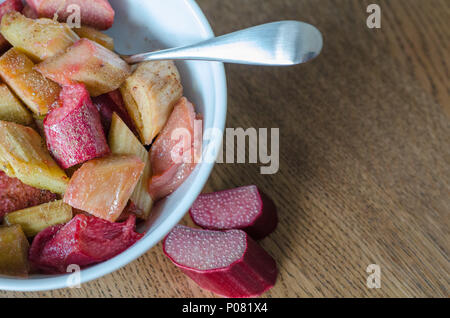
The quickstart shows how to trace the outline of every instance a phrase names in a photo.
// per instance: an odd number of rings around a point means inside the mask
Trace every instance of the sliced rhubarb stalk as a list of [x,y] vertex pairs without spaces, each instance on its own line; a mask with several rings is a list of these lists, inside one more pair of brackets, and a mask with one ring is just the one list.
[[113,113],[112,122],[109,137],[109,144],[113,154],[124,155],[136,155],[146,164],[142,175],[131,196],[131,200],[142,212],[143,219],[147,219],[150,213],[153,204],[153,200],[147,190],[149,180],[151,173],[151,166],[148,152],[139,140],[116,113]]
[[75,208],[92,214],[96,216],[112,222],[117,220],[127,204],[144,170],[144,163],[136,156],[120,156],[114,155],[103,158],[91,160],[86,163],[73,174],[64,197],[64,202]]
[[116,54],[97,43],[88,39],[83,38],[67,49],[65,53],[55,56],[44,61],[36,66],[36,70],[48,78],[62,85],[62,86],[75,84],[77,82],[84,83],[92,96],[98,96],[112,91],[118,89],[125,80],[130,74],[130,66]]
[[65,204],[60,200],[17,211],[10,213],[5,216],[5,224],[10,225],[17,224],[21,226],[27,237],[32,237],[48,227],[69,222],[72,218],[72,208],[68,205]]
[[27,277],[28,274],[29,266],[27,255],[28,257],[29,244],[26,237],[21,228],[20,225],[14,225],[9,227],[0,227],[0,275]]
[[276,281],[277,273],[277,267],[273,258],[242,230],[216,231],[194,229],[183,226],[176,226],[165,239],[163,245],[164,253],[188,276],[203,288],[223,296],[235,298],[256,297],[273,287]]
[[69,265],[75,264],[83,267],[105,261],[119,254],[138,241],[143,235],[135,232],[135,216],[130,216],[126,222],[120,223],[113,223],[95,217],[77,214],[70,222],[63,226],[59,225],[48,228],[38,234],[35,238],[30,249],[29,256],[30,262],[37,268],[46,273],[66,273]]
[[0,222],[5,214],[35,206],[52,201],[56,200],[57,198],[56,194],[49,192],[51,191],[41,190],[27,185],[16,178],[10,178],[2,171],[0,171]]
[[64,171],[59,167],[53,159],[45,146],[45,143],[39,134],[31,128],[8,122],[0,121],[0,167],[10,178],[17,178],[24,183],[30,186],[51,191],[60,194],[64,193],[68,182],[68,178]]
[[99,111],[101,116],[103,128],[104,128],[105,132],[109,132],[111,124],[113,113],[117,113],[117,114],[133,132],[133,133],[137,134],[132,121],[125,108],[124,109],[122,98],[119,91],[117,90],[94,98],[93,97],[92,101]]
[[14,48],[12,48],[0,57],[0,76],[14,92],[35,114],[40,116],[48,113],[50,107],[58,98],[60,91],[60,86],[50,80],[46,79],[43,75],[34,70],[34,63],[25,54],[20,52]]
[[27,0],[27,3],[42,17],[52,18],[56,15],[57,19],[61,22],[66,22],[68,18],[73,12],[72,10],[68,10],[70,5],[76,5],[80,8],[81,18],[81,24],[91,26],[101,30],[105,30],[109,28],[113,25],[115,13],[108,1],[109,0],[63,0],[65,1],[57,0]]
[[89,160],[106,155],[110,152],[102,126],[100,116],[97,110],[90,99],[88,92],[82,84],[63,87],[60,98],[64,106],[51,111],[44,121],[44,127],[48,148],[60,166],[66,169]]
[[36,20],[28,18],[18,12],[10,12],[5,15],[1,21],[1,33],[15,48],[25,53],[33,60],[38,62],[63,52],[81,38],[66,25],[46,18]]
[[142,142],[146,145],[150,145],[166,123],[172,111],[174,106],[182,96],[183,90],[178,70],[173,62],[169,61],[156,61],[150,62],[140,63],[131,76],[126,79],[120,89],[128,112],[132,118],[140,136]]
[[[175,105],[174,109],[170,117],[162,131],[153,144],[151,150],[151,163],[153,175],[149,184],[149,193],[155,201],[164,197],[170,194],[178,188],[187,178],[196,166],[196,159],[194,155],[199,152],[198,147],[195,141],[194,121],[196,117],[193,105],[185,98],[181,98],[179,102]],[[196,129],[201,130],[201,125]]]
[[0,120],[9,121],[28,126],[33,123],[33,118],[31,114],[28,110],[22,103],[11,91],[6,84],[0,84]]
[[240,229],[246,231],[253,239],[260,239],[273,232],[278,222],[277,214],[275,205],[271,199],[263,193],[256,187],[256,186],[252,185],[213,193],[201,194],[194,203],[190,210],[191,217],[195,224],[201,227],[214,230]]
[[[6,0],[0,4],[0,21],[5,14],[12,11],[18,11],[18,12],[22,11],[24,7],[23,6],[22,0]],[[0,52],[4,52],[5,51],[11,47],[10,43],[2,36],[4,35],[0,35]]]
[[94,28],[85,26],[80,26],[82,27],[77,27],[73,28],[73,31],[81,38],[86,38],[98,43],[99,44],[112,51],[114,50],[114,39],[109,36],[102,32],[101,32]]

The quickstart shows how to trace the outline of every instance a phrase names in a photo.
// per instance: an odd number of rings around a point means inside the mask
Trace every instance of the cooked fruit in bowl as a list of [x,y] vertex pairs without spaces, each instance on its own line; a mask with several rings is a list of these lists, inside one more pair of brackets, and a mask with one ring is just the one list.
[[114,21],[114,11],[107,0],[82,0],[72,1],[81,7],[81,26],[70,26],[65,8],[58,5],[66,1],[48,0],[27,0],[25,8],[20,0],[7,0],[0,4],[0,47],[2,51],[0,58],[0,249],[0,275],[23,277],[32,274],[65,274],[69,265],[77,265],[82,269],[108,260],[128,249],[142,238],[144,234],[136,230],[136,225],[150,221],[153,204],[168,196],[178,189],[194,170],[202,152],[202,116],[185,96],[180,72],[172,61],[149,62],[130,67],[114,50],[114,39],[100,31],[110,28]]

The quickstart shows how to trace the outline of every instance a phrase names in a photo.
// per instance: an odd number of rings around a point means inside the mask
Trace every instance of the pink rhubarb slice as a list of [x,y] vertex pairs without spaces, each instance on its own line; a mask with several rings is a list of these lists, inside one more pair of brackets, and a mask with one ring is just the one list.
[[57,0],[27,0],[27,2],[41,17],[54,18],[55,14],[57,14],[58,21],[63,22],[67,22],[68,16],[74,12],[68,9],[70,5],[76,5],[80,8],[81,18],[81,24],[91,26],[101,30],[105,30],[109,28],[113,25],[115,13],[108,0],[63,0],[65,1]]
[[114,223],[91,216],[87,216],[82,214],[77,214],[70,222],[65,225],[59,225],[48,228],[37,235],[34,240],[30,249],[29,254],[30,261],[34,267],[46,273],[66,273],[68,265],[75,264],[83,267],[105,261],[119,254],[137,242],[143,235],[135,232],[135,216],[130,216],[125,223]]
[[[13,11],[17,11],[20,12],[22,11],[24,7],[22,1],[23,0],[6,0],[0,4],[0,21],[6,13]],[[0,52],[3,52],[7,50],[10,46],[9,42],[0,34]]]
[[63,86],[74,84],[78,82],[85,84],[91,96],[99,96],[118,89],[125,80],[131,73],[129,65],[116,54],[97,43],[86,38],[82,38],[70,47],[64,53],[47,59],[36,66],[36,70],[46,77],[58,83]]
[[241,298],[258,296],[274,286],[278,272],[275,260],[242,230],[217,231],[193,229],[183,226],[176,226],[165,239],[163,245],[164,253],[188,276],[203,288],[226,297]]
[[278,222],[276,207],[272,200],[258,189],[255,185],[251,185],[213,193],[201,194],[194,203],[190,210],[190,214],[195,224],[201,227],[214,230],[241,229],[245,231],[254,239],[261,239],[274,231]]
[[48,148],[60,166],[66,169],[89,160],[106,155],[110,152],[102,126],[100,116],[97,110],[93,104],[85,87],[81,84],[63,87],[60,97],[62,107],[52,110],[44,120],[44,129]]
[[194,107],[184,96],[175,106],[173,111],[162,131],[152,146],[150,154],[153,175],[149,183],[149,193],[155,201],[168,195],[177,189],[187,178],[196,166],[197,159],[195,155],[201,154],[201,140],[198,140],[198,136],[202,136],[201,125],[195,125],[196,129],[201,131],[194,132],[194,122],[196,118]]
[[118,156],[114,155],[99,159],[95,159],[88,162],[75,172],[70,181],[63,200],[67,204],[75,208],[112,222],[116,221],[120,216],[126,206],[141,175],[144,169],[145,164],[136,156],[128,156],[130,155]]

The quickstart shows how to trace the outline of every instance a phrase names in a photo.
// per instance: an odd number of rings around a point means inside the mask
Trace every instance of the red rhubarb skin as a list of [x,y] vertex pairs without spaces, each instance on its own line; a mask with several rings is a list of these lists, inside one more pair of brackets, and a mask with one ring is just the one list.
[[77,84],[70,86],[64,87],[61,93],[61,98],[63,107],[52,110],[44,120],[44,129],[48,148],[57,162],[62,168],[66,169],[95,158],[109,154],[110,150],[103,130],[100,116],[98,111],[90,99],[88,92],[82,84]]
[[51,274],[58,273],[65,273],[69,265],[74,264],[84,267],[108,260],[122,252],[142,238],[142,234],[135,232],[135,223],[136,219],[133,215],[128,218],[126,222],[120,223],[114,223],[92,216],[88,216],[81,214],[77,214],[68,224],[48,228],[37,235],[33,242],[29,252],[29,259],[33,266],[43,272]]
[[[153,174],[149,182],[148,191],[154,201],[161,199],[174,192],[189,176],[195,168],[197,159],[194,156],[196,153],[195,147],[200,144],[202,140],[195,142],[194,138],[199,137],[194,134],[196,114],[193,105],[184,97],[174,106],[174,109],[165,126],[153,144],[150,150],[150,157]],[[190,144],[185,144],[182,138],[176,139],[172,139],[173,133],[179,129],[183,129],[190,134]],[[189,150],[191,156],[188,161],[174,162],[172,156],[173,150],[181,144],[182,145],[178,150],[178,156],[185,157]],[[202,151],[197,149],[197,154]],[[197,135],[201,136],[201,132]]]
[[0,221],[8,213],[57,200],[57,195],[48,191],[35,188],[25,184],[16,178],[11,178],[2,171],[0,171]]
[[[22,1],[23,0],[6,0],[0,4],[0,21],[6,13],[13,11],[17,11],[20,12],[22,11],[24,7]],[[0,33],[0,53],[4,52],[8,49],[10,48],[10,44]]]
[[137,131],[132,120],[127,111],[124,105],[123,99],[121,94],[119,90],[115,90],[115,91],[92,98],[92,100],[99,112],[101,117],[101,120],[105,133],[109,132],[112,120],[113,113],[117,113],[117,114],[124,122],[130,129],[133,133],[137,134]]
[[199,270],[177,263],[167,252],[165,246],[167,236],[163,243],[163,250],[166,256],[189,277],[201,287],[222,296],[230,298],[243,298],[258,297],[275,285],[278,273],[277,265],[274,259],[248,235],[246,233],[246,248],[241,258],[224,268],[213,269],[209,270]]
[[[81,24],[84,25],[91,26],[100,30],[104,30],[108,29],[113,25],[115,13],[113,9],[107,0],[67,0],[63,1],[59,0],[27,0],[27,3],[42,17],[53,18],[56,12],[58,15],[58,21],[63,22],[67,22],[67,19],[71,13],[67,11],[68,6],[74,4],[79,6],[81,10]],[[64,5],[60,4],[64,3]]]
[[[29,5],[25,5],[24,9],[22,10],[22,14],[26,17],[32,19],[38,19],[39,17],[38,13],[30,6]],[[22,0],[18,0],[20,1]]]
[[[278,222],[277,210],[273,201],[265,194],[261,190],[257,189],[258,193],[259,213],[254,217],[250,223],[238,224],[228,227],[222,227],[216,224],[214,224],[203,222],[198,218],[196,216],[196,211],[195,202],[189,211],[191,218],[195,224],[205,229],[214,230],[219,230],[240,229],[246,232],[255,240],[259,240],[269,235],[276,229]],[[221,192],[233,192],[234,188],[229,190],[219,191]],[[208,196],[208,194],[201,194],[199,198]]]

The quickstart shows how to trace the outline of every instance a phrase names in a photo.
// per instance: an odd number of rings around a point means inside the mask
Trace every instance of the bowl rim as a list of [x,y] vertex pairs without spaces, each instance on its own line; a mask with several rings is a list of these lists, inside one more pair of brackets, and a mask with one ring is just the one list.
[[[82,270],[80,273],[80,283],[83,284],[111,273],[130,263],[147,252],[163,239],[167,234],[184,216],[188,212],[186,207],[190,207],[201,192],[211,173],[215,162],[203,162],[199,171],[197,177],[190,188],[189,195],[185,195],[168,217],[156,228],[152,231],[152,235],[143,238],[135,244],[120,254],[109,260]],[[217,157],[222,141],[226,118],[227,106],[227,89],[225,69],[223,63],[215,62],[210,62],[214,84],[214,107],[213,122],[212,126],[220,129],[221,133],[210,139],[208,148],[209,152],[208,156]],[[50,277],[37,278],[40,276],[28,278],[12,278],[0,277],[0,290],[26,292],[54,290],[69,287],[68,280],[69,274],[63,274]],[[192,15],[197,21],[202,30],[200,35],[205,39],[214,37],[214,33],[205,15],[195,0],[183,0],[186,4]]]

